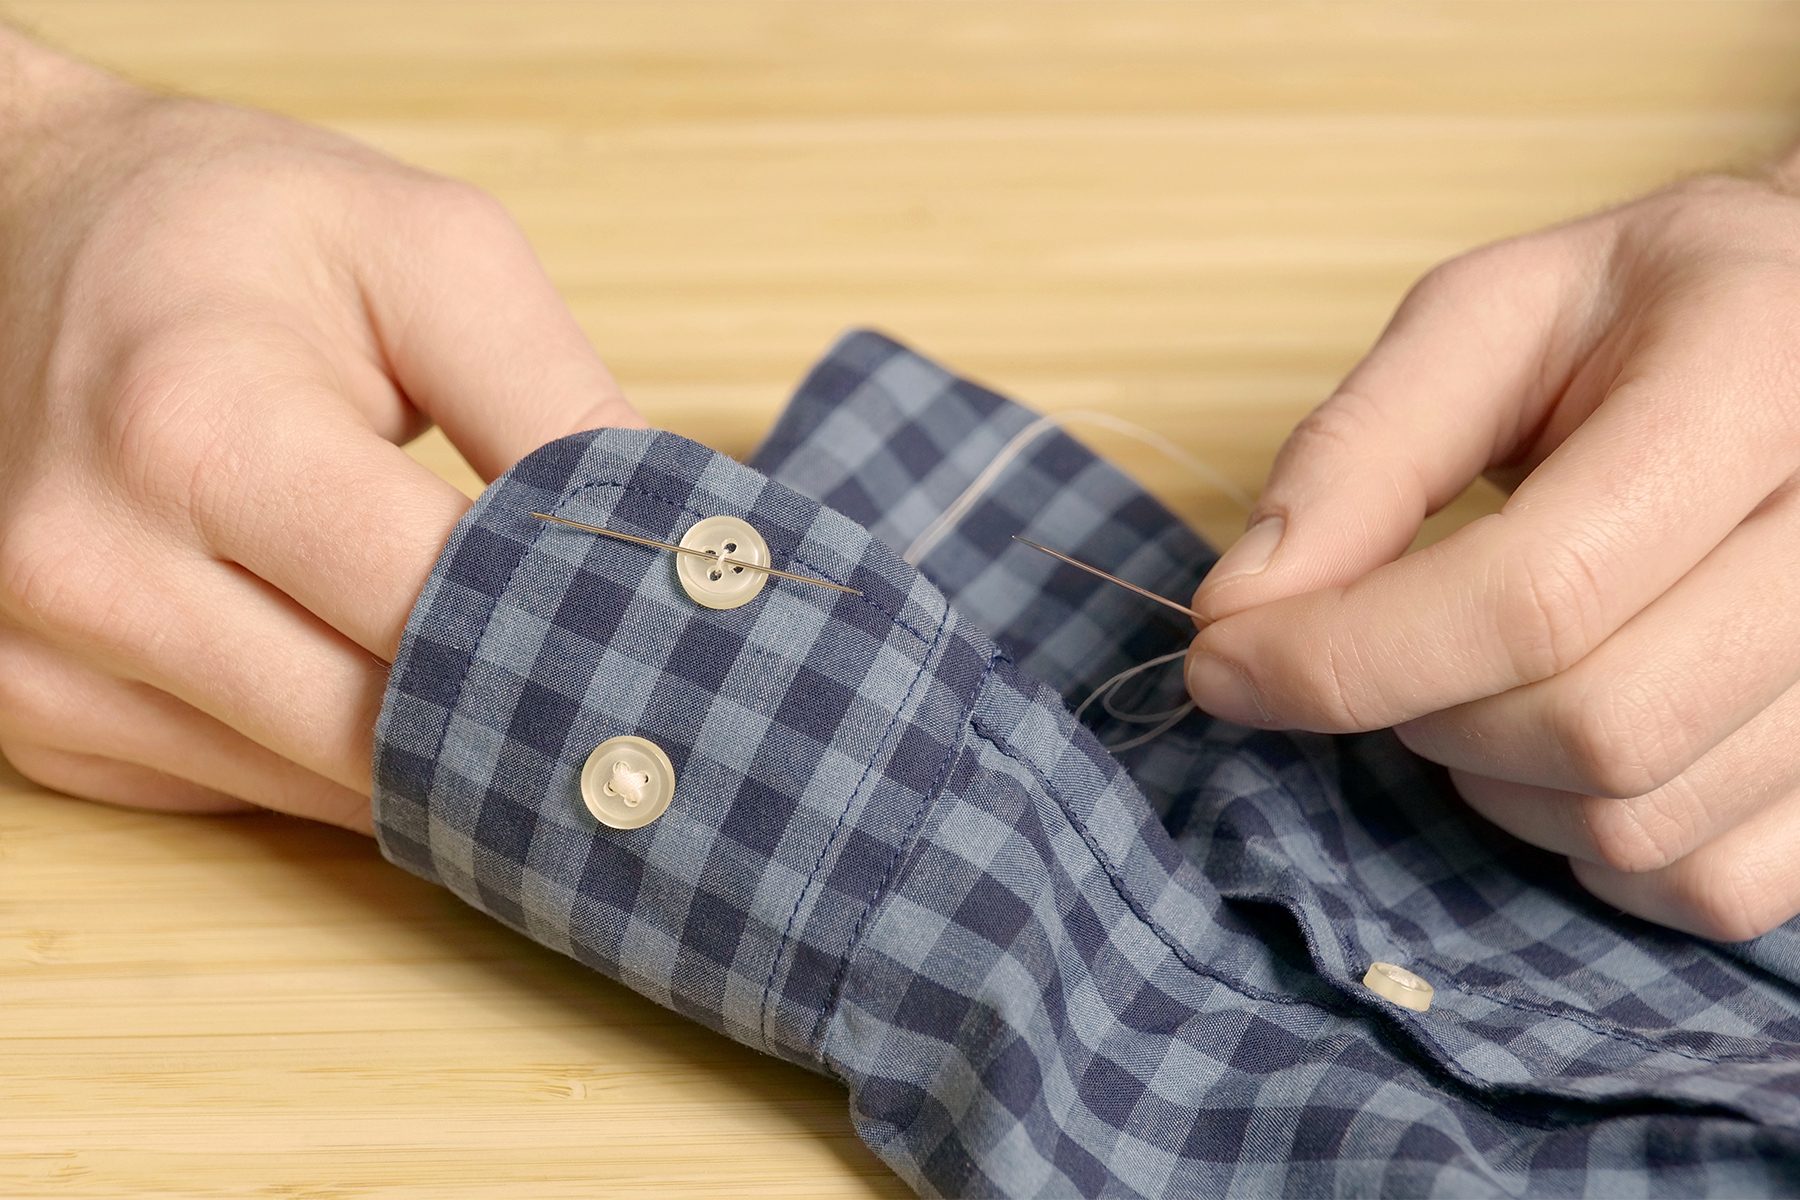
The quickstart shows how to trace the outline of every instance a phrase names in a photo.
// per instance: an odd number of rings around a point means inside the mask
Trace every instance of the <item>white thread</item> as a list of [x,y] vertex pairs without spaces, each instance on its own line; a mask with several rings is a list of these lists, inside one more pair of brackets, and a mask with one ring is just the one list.
[[[1108,413],[1083,409],[1043,415],[1019,430],[947,508],[916,537],[901,556],[914,567],[956,526],[1009,466],[1042,434],[1074,422],[1085,421],[1132,437],[1207,480],[1248,514],[1255,502],[1219,470],[1161,434]],[[1146,744],[1176,726],[1197,708],[1191,701],[1154,713],[1128,712],[1116,708],[1112,699],[1118,688],[1141,673],[1185,657],[1185,649],[1166,654],[1116,673],[1089,694],[1075,710],[1077,720],[1098,699],[1106,713],[1124,724],[1155,726],[1146,732],[1103,746],[1114,754]]]
[[1013,436],[955,500],[913,540],[901,557],[914,567],[954,528],[1007,467],[1043,434],[1073,422],[1088,422],[1129,436],[1153,448],[1202,477],[1248,512],[1255,501],[1221,472],[1161,434],[1108,413],[1086,410],[1073,410],[1042,415]]
[[1196,707],[1191,700],[1168,709],[1150,713],[1122,712],[1113,706],[1113,694],[1125,683],[1143,673],[1185,657],[1187,650],[1181,649],[1146,661],[1116,673],[1100,685],[1083,700],[1073,714],[1078,720],[1097,699],[1105,711],[1122,722],[1135,725],[1156,724],[1148,732],[1113,743],[1102,743],[1107,750],[1116,753],[1144,744],[1162,735],[1186,718]]
[[612,766],[609,780],[605,786],[605,790],[619,796],[628,807],[636,807],[645,801],[651,778],[649,772],[633,771],[623,762],[615,762]]

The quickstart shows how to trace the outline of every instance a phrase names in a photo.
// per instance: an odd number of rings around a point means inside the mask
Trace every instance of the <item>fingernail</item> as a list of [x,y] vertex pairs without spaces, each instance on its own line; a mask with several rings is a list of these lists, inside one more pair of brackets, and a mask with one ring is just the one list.
[[1285,529],[1285,519],[1279,515],[1271,514],[1260,519],[1239,538],[1217,562],[1207,576],[1207,582],[1214,585],[1233,579],[1258,573],[1268,566],[1283,536]]
[[1187,662],[1186,681],[1190,694],[1198,706],[1212,716],[1238,724],[1264,726],[1270,725],[1270,717],[1251,681],[1236,667],[1210,654],[1204,652],[1193,654]]

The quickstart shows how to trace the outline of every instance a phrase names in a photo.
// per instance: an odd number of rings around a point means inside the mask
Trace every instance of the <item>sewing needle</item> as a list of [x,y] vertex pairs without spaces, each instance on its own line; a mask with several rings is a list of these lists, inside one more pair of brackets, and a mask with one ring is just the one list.
[[708,552],[631,534],[538,512],[527,514],[534,518],[578,530],[644,546],[701,558],[723,565],[753,570],[793,581],[805,583],[859,596],[864,595],[861,591],[834,582],[723,556]]
[[1186,615],[1202,625],[1209,624],[1207,620],[1190,608],[1058,551],[1019,535],[1014,534],[1015,540],[1077,568]]

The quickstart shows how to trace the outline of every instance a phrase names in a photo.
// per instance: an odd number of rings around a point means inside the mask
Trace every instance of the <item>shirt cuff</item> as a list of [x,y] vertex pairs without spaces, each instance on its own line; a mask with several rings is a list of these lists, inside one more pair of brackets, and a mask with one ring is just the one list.
[[[963,739],[969,711],[995,651],[985,636],[960,623],[936,589],[857,523],[714,451],[665,431],[601,430],[569,437],[534,452],[487,490],[456,528],[407,624],[376,732],[375,833],[385,856],[520,931],[739,1041],[817,1067],[819,1034],[866,920],[886,893]],[[722,610],[698,606],[677,583],[674,554],[553,525],[529,516],[535,511],[672,543],[700,518],[726,514],[747,520],[766,540],[773,565],[858,589],[860,596],[774,577],[748,605]],[[635,831],[600,826],[584,806],[578,775],[597,744],[623,734],[649,739],[670,756],[678,782],[666,813]]]

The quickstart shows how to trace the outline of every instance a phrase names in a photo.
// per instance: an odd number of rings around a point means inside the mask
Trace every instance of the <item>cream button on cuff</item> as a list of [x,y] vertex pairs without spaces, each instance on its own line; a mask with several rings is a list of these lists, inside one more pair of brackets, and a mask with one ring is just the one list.
[[672,762],[661,748],[644,738],[620,735],[600,743],[588,757],[581,772],[580,784],[583,800],[592,815],[603,824],[616,829],[636,829],[654,822],[668,807],[675,789],[676,778]]
[[[766,572],[715,562],[694,555],[675,555],[675,567],[680,585],[691,600],[707,608],[732,609],[746,604],[762,590],[768,579]],[[755,529],[740,518],[722,515],[702,519],[690,528],[679,542],[682,547],[701,551],[716,558],[728,558],[761,566],[772,565],[767,544]]]
[[1423,1012],[1429,1010],[1434,994],[1433,986],[1411,971],[1389,963],[1377,961],[1371,964],[1361,982],[1374,993],[1395,1004],[1414,1011]]

